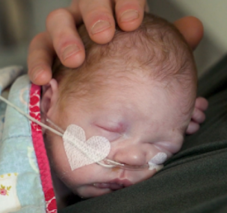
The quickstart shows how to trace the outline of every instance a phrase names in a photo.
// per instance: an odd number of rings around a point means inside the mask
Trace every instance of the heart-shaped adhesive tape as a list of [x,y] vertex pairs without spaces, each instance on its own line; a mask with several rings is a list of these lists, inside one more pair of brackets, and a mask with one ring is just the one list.
[[74,124],[70,124],[67,128],[63,135],[64,146],[65,150],[71,169],[74,170],[83,166],[91,164],[102,160],[107,157],[110,151],[110,144],[109,140],[104,137],[100,136],[93,136],[87,140],[86,141],[86,136],[84,130],[80,127]]

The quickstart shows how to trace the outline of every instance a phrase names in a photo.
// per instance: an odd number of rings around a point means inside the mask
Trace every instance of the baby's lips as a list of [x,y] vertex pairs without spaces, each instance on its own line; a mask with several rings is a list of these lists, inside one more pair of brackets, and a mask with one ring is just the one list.
[[119,178],[112,180],[108,183],[121,185],[124,187],[127,187],[132,185],[132,182],[127,179],[117,179]]
[[124,188],[124,186],[122,185],[120,185],[116,183],[96,183],[94,184],[93,184],[96,188],[107,189],[105,188],[113,190],[118,190]]
[[132,182],[127,179],[114,179],[108,182],[100,183],[94,183],[93,185],[98,188],[108,188],[112,190],[118,190],[132,185]]

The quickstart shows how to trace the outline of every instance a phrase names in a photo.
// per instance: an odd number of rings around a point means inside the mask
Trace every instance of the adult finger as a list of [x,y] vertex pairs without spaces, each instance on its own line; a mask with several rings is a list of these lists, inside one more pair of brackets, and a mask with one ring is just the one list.
[[85,54],[83,44],[77,31],[74,18],[70,11],[66,9],[59,9],[50,13],[47,18],[46,23],[47,32],[48,32],[53,43],[53,46],[57,54],[63,65],[67,66],[68,67],[77,67],[83,63],[85,56]]
[[52,43],[47,34],[45,33],[41,33],[34,37],[34,38],[30,44],[28,52],[27,65],[28,63],[28,73],[30,78],[32,82],[38,85],[43,85],[49,82],[52,76],[51,65],[52,65],[53,55],[54,54],[53,50]]
[[190,16],[189,17],[185,17],[178,20],[174,22],[175,25],[182,34],[192,49],[195,49],[196,47],[199,43],[203,36],[203,26],[200,20],[194,17]]
[[79,9],[88,32],[91,39],[97,43],[102,44],[109,42],[113,37],[114,36],[115,28],[115,22],[113,17],[112,2],[113,1],[107,0],[92,0],[92,4],[90,0],[80,0],[78,4]]
[[118,24],[121,29],[125,31],[132,31],[138,28],[141,23],[143,19],[144,12],[146,5],[146,0],[123,0],[125,1],[119,0],[115,0],[116,6],[115,4],[116,17]]

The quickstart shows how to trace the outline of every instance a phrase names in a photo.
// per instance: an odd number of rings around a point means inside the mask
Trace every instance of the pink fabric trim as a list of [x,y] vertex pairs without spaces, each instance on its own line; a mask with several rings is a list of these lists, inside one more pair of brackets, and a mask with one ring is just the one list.
[[[46,203],[46,212],[49,213],[57,213],[57,209],[56,200],[53,188],[51,175],[48,158],[46,152],[44,143],[43,138],[42,131],[41,127],[33,122],[31,122],[31,129],[33,144],[35,152],[37,158],[37,162],[39,167],[41,181],[44,194]],[[41,87],[33,84],[31,84],[30,95],[30,99],[29,112],[32,117],[40,121],[40,95]]]

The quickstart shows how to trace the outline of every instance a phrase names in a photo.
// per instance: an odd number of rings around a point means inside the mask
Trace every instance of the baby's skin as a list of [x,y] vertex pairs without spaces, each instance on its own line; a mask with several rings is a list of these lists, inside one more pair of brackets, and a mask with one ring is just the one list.
[[[166,34],[165,26],[166,22],[158,19],[156,24],[156,17],[147,16],[141,28],[135,34],[115,33],[120,36],[109,45],[103,46],[90,43],[84,35],[86,46],[91,53],[84,65],[76,70],[65,69],[60,74],[60,78],[52,79],[44,91],[41,104],[42,110],[52,121],[65,130],[72,123],[84,128],[87,140],[93,136],[102,136],[110,140],[111,148],[107,158],[123,164],[134,166],[142,166],[152,162],[158,164],[162,164],[175,153],[179,151],[183,143],[185,133],[191,134],[199,130],[199,123],[203,122],[205,118],[204,111],[207,107],[207,101],[202,98],[196,98],[196,71],[190,50],[185,44],[184,40],[170,27]],[[117,168],[112,169],[104,167],[95,163],[72,170],[65,151],[62,138],[47,131],[45,135],[46,146],[52,169],[70,190],[80,196],[86,198],[98,196],[133,185],[149,178],[157,172],[156,168],[137,170],[128,170]],[[150,30],[149,21],[154,23],[155,30],[159,31],[159,22],[164,23],[163,34],[153,35],[154,29]],[[149,55],[143,57],[145,48]],[[178,35],[177,40],[173,40],[174,34]],[[169,38],[168,36],[173,30],[173,36]],[[70,87],[62,87],[66,84],[70,85]],[[181,45],[186,49],[182,50]],[[154,40],[150,39],[154,35]]]
[[[55,121],[58,116],[64,117],[61,124],[61,128],[66,129],[68,125],[75,124],[83,128],[87,138],[96,135],[106,137],[111,143],[111,149],[108,158],[116,161],[122,163],[139,166],[147,163],[159,153],[165,153],[168,158],[178,151],[181,147],[186,129],[191,119],[191,112],[183,117],[179,105],[182,97],[178,96],[174,97],[169,95],[162,83],[152,82],[140,72],[132,72],[126,79],[121,76],[109,78],[106,83],[105,87],[98,90],[96,98],[87,98],[84,100],[74,100],[66,104],[67,106],[63,113],[56,102],[58,99],[58,86],[56,80],[52,79],[50,83],[49,92],[45,93],[43,100],[48,99],[50,100],[51,105],[48,111],[48,117]],[[48,134],[46,139],[50,148],[48,151],[51,161],[52,166],[62,181],[75,193],[83,197],[90,197],[99,196],[131,185],[147,179],[156,173],[156,169],[150,170],[140,170],[138,171],[106,168],[94,163],[74,170],[72,172],[63,145],[62,137],[52,134]],[[172,84],[175,90],[181,90],[180,85],[173,79]]]

